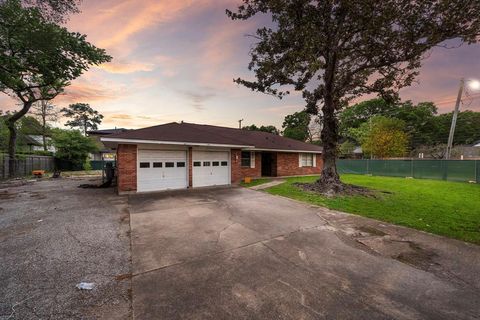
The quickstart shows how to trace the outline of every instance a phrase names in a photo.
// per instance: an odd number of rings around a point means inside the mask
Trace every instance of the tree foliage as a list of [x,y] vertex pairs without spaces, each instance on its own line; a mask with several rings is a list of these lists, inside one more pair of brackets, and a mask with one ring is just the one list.
[[[34,102],[42,100],[50,100],[57,96],[74,79],[78,77],[93,64],[97,65],[111,60],[104,50],[97,48],[85,40],[87,36],[70,31],[46,19],[38,8],[29,6],[23,7],[19,0],[5,0],[0,3],[0,91],[12,96],[21,101],[22,108],[10,116],[7,122],[10,134],[9,145],[9,153],[12,159],[15,157],[15,143],[16,137],[15,122],[25,115],[30,109]],[[14,169],[14,164],[11,165],[12,174]]]
[[244,0],[235,12],[227,10],[227,14],[233,19],[247,20],[258,14],[267,14],[272,20],[272,26],[259,28],[254,35],[256,42],[250,52],[251,58],[249,69],[253,71],[256,79],[252,81],[237,78],[236,82],[254,90],[282,97],[292,88],[303,93],[308,111],[315,114],[322,111],[322,136],[324,164],[321,176],[317,184],[330,192],[340,191],[344,188],[339,179],[336,169],[335,160],[337,155],[338,133],[337,112],[354,99],[366,94],[377,93],[389,100],[396,98],[399,89],[411,84],[418,72],[422,59],[427,51],[447,40],[454,39],[468,44],[477,42],[480,31],[480,1],[448,0],[416,1],[406,0],[387,0],[383,1],[369,0]]
[[340,135],[344,137],[348,137],[348,131],[352,128],[358,128],[364,123],[368,121],[371,117],[378,116],[383,116],[390,117],[396,108],[396,104],[388,102],[381,98],[376,98],[357,103],[351,106],[347,107],[339,113],[339,131]]
[[348,157],[352,156],[356,146],[352,141],[347,141],[349,140],[345,141],[339,145],[339,154],[344,157]]
[[89,154],[93,153],[98,151],[98,148],[94,141],[88,137],[83,136],[81,132],[77,130],[64,130],[55,128],[57,129],[53,129],[53,143],[56,149],[56,158],[70,162],[77,166],[83,165],[87,159]]
[[[355,133],[355,129],[359,128],[362,124],[368,122],[372,116],[378,115],[402,120],[405,124],[405,129],[410,138],[410,143],[409,148],[414,149],[443,144],[447,143],[452,117],[452,113],[442,114],[438,115],[436,106],[431,102],[422,102],[415,105],[410,101],[394,103],[389,103],[382,99],[372,99],[356,104],[344,109],[339,115],[341,136],[345,139],[349,139],[358,142],[354,137]],[[454,139],[454,144],[459,145],[468,145],[480,139],[480,112],[468,111],[459,112]],[[432,154],[437,154],[436,148],[434,148]]]
[[409,141],[408,140],[408,136],[405,131],[405,124],[402,120],[380,116],[375,116],[368,122],[362,124],[358,130],[362,148],[364,154],[370,156],[370,155],[376,158],[381,158],[402,157],[406,155]]
[[[468,145],[480,140],[480,112],[476,112],[468,110],[458,113],[454,138],[454,145],[459,145],[464,144]],[[437,141],[440,143],[447,143],[449,133],[453,115],[453,113],[449,113],[445,114],[441,114],[436,118],[437,134]]]
[[64,116],[71,119],[66,122],[65,126],[68,126],[72,128],[80,128],[85,136],[88,130],[97,130],[99,125],[104,117],[97,111],[90,107],[90,105],[85,103],[76,103],[74,104],[70,104],[68,108],[63,108],[61,111]]
[[[75,13],[79,12],[78,6],[81,1],[79,0],[22,0],[21,2],[24,7],[36,7],[45,19],[50,20],[54,22],[65,22],[69,14]],[[6,1],[4,0],[0,0],[0,4]]]
[[251,125],[242,127],[243,130],[256,131],[266,132],[278,135],[280,134],[280,132],[275,126],[271,125],[266,126],[260,125],[262,126],[258,127],[254,124]]
[[0,83],[0,89],[7,94],[13,95],[23,102],[34,102],[42,99],[47,100],[51,99],[61,92],[63,88],[89,68],[90,64],[98,64],[112,60],[110,56],[106,55],[105,50],[97,48],[88,42],[85,35],[69,32],[67,29],[45,20],[36,8],[23,8],[18,0],[6,0],[0,7],[0,60],[1,64]]
[[309,128],[311,117],[305,110],[300,112],[296,112],[292,114],[285,117],[282,125],[283,131],[283,136],[293,139],[302,141],[306,141],[309,136]]

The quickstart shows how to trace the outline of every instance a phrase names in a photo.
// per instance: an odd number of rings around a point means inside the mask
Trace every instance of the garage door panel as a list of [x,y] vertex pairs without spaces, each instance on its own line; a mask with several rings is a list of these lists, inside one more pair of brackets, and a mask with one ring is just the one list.
[[171,189],[181,189],[187,187],[186,151],[147,150],[138,150],[137,183],[137,188],[139,192],[156,191]]
[[194,187],[221,185],[226,185],[230,184],[230,161],[229,159],[230,155],[228,151],[193,151],[193,167],[192,178]]

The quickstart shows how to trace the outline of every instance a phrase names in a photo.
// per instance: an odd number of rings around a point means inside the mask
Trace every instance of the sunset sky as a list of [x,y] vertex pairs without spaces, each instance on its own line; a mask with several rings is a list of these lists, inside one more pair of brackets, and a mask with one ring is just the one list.
[[[257,27],[267,22],[260,19],[245,22],[231,21],[225,14],[225,8],[233,9],[240,0],[104,0],[100,1],[84,0],[80,8],[82,12],[71,17],[67,25],[69,30],[87,34],[89,41],[107,50],[114,58],[112,62],[92,69],[73,82],[64,95],[54,100],[55,105],[64,106],[74,102],[86,102],[105,116],[101,128],[121,127],[136,128],[174,121],[183,121],[234,127],[238,125],[238,119],[244,119],[244,124],[273,125],[280,127],[285,115],[302,110],[304,103],[298,93],[282,100],[251,91],[232,82],[233,77],[253,77],[246,68],[249,61],[248,53],[252,40],[244,35],[254,32]],[[419,83],[400,92],[403,100],[436,102],[440,112],[449,112],[453,107],[460,77],[480,79],[480,44],[452,49],[436,48],[422,67]],[[466,99],[463,108],[480,111],[480,92],[472,92],[472,99]],[[15,108],[15,102],[2,94],[0,104],[2,110]]]

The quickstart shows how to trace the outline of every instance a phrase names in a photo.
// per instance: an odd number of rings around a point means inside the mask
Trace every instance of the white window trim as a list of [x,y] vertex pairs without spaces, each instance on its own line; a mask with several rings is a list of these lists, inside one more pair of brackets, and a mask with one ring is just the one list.
[[255,153],[256,152],[252,151],[250,153],[250,168],[255,168]]
[[[299,167],[316,167],[316,154],[312,153],[299,153]],[[312,156],[312,164],[310,165],[308,165],[308,162],[306,158],[308,156]],[[303,165],[303,160],[305,157],[305,164],[307,165]]]

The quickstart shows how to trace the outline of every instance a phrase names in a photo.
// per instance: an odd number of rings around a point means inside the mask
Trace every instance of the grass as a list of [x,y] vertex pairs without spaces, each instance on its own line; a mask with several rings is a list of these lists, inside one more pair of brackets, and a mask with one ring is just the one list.
[[313,204],[409,227],[473,243],[480,244],[480,185],[456,182],[371,176],[353,175],[342,175],[342,182],[363,186],[377,191],[377,197],[347,196],[328,198],[309,192],[303,191],[292,184],[296,182],[313,182],[317,178],[311,177],[288,178],[285,183],[266,189],[269,193],[283,196]]
[[270,182],[271,180],[272,179],[264,178],[260,178],[258,179],[254,179],[249,183],[245,183],[243,180],[240,184],[241,186],[246,187],[251,187],[259,185]]

